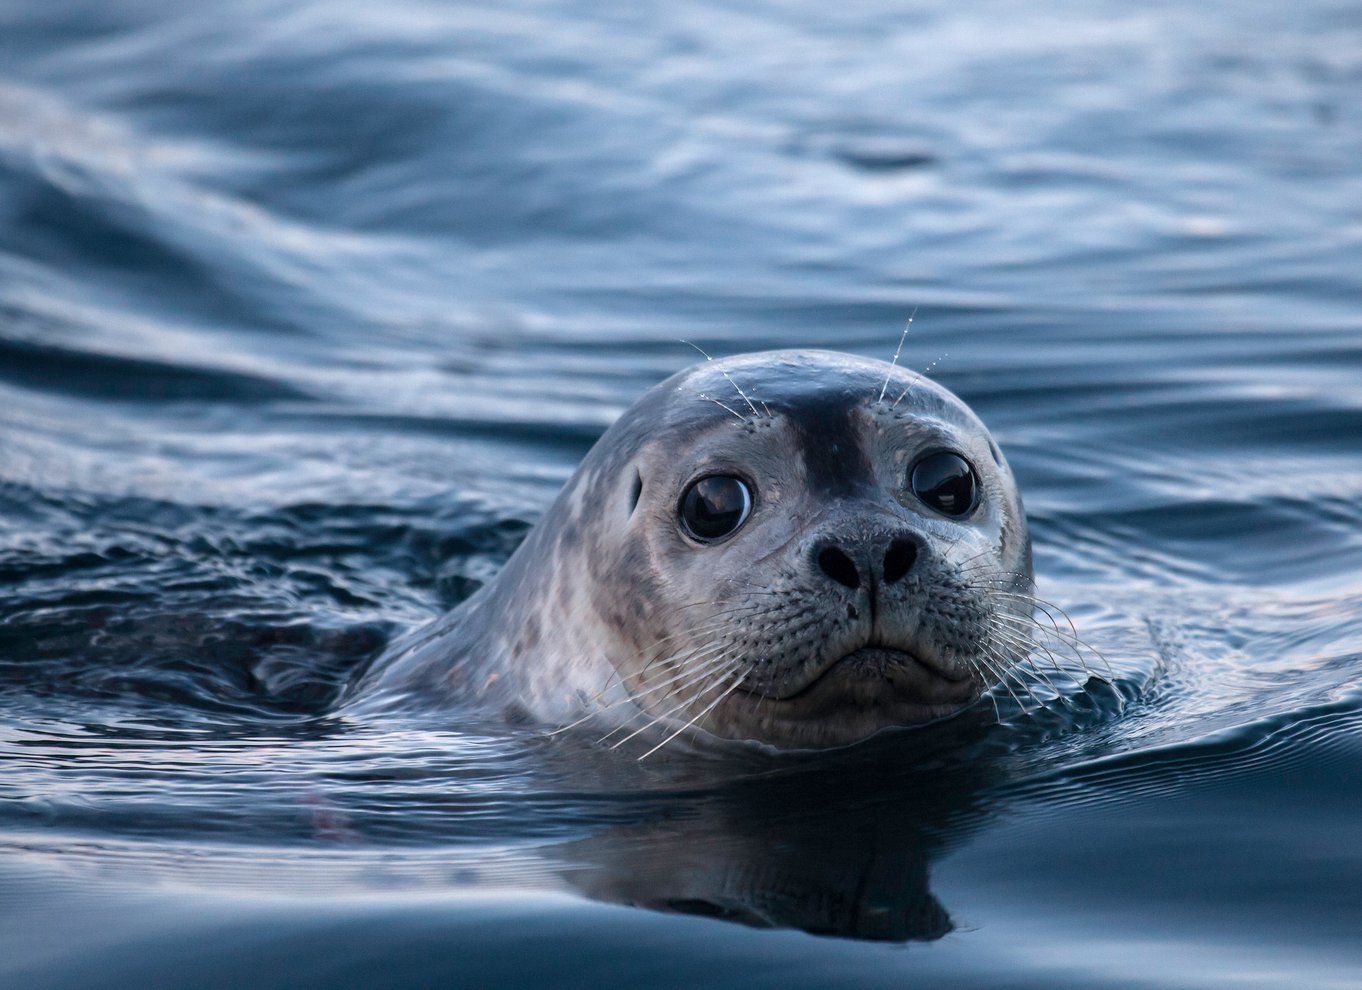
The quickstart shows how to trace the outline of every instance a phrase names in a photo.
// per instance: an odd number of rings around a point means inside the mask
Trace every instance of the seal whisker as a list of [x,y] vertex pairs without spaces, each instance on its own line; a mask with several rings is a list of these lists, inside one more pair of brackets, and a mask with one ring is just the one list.
[[993,692],[989,691],[986,696],[991,703],[995,714],[995,723],[1001,724],[1001,715],[996,696]]
[[[707,683],[696,692],[685,699],[679,704],[656,716],[650,721],[613,744],[610,749],[616,749],[643,732],[691,706],[702,697],[712,687],[712,683]],[[720,682],[731,673],[737,672],[737,664],[730,664],[719,677]],[[742,681],[740,675],[735,682],[735,686]]]
[[[1064,636],[1078,642],[1082,641],[1075,624],[1066,611],[1057,605],[1033,594],[1025,594],[1020,592],[998,589],[992,593],[1023,599],[1040,609],[1047,617],[1058,635]],[[1059,627],[1059,623],[1054,616],[1057,612],[1070,632],[1064,633]]]
[[995,717],[1000,724],[1002,723],[1001,711],[998,704],[996,687],[1001,686],[1011,695],[1019,707],[1025,709],[1020,700],[1004,682],[1002,676],[988,661],[985,657],[977,654],[971,658],[971,664],[977,667],[977,672],[987,687],[986,693],[992,701],[995,711]]
[[[692,683],[733,657],[724,655],[731,651],[733,644],[723,639],[704,643],[685,651],[668,656],[667,661],[674,673],[660,681],[654,681],[650,686],[642,687],[634,697],[641,697],[675,682],[688,680]],[[647,672],[650,666],[663,658],[659,655],[654,657],[638,671],[637,677],[640,685],[648,685]],[[677,690],[686,690],[682,688],[675,688],[673,693]]]
[[1027,630],[1007,626],[1005,619],[1003,624],[994,631],[1000,641],[1011,646],[1022,654],[1018,662],[1030,663],[1034,671],[1044,679],[1045,676],[1036,665],[1035,651],[1039,651],[1045,654],[1050,665],[1056,673],[1062,673],[1065,669],[1051,650],[1044,644],[1036,641],[1027,635]]
[[[703,657],[702,662],[697,666],[686,667],[671,677],[631,694],[628,698],[621,699],[604,707],[603,712],[623,704],[634,704],[642,715],[649,715],[648,710],[639,704],[640,700],[670,685],[671,689],[666,693],[673,695],[686,691],[707,678],[733,658],[725,655],[725,647],[721,644],[697,652],[684,662],[690,662]],[[627,724],[613,728],[597,741],[602,743],[611,736],[625,728]]]
[[905,325],[896,348],[889,368],[886,372],[885,378],[876,401],[882,403],[890,380],[895,369],[907,336],[914,321],[918,308],[915,306]]
[[990,573],[988,569],[988,561],[981,561],[977,564],[957,571],[956,576],[965,583],[985,594],[1006,593],[1022,596],[1032,596],[1032,592],[1028,590],[1029,578],[1023,574],[1002,573],[1004,574]]
[[[669,685],[684,681],[690,683],[672,690],[681,692],[723,663],[723,657],[715,657],[730,646],[724,641],[718,641],[678,654],[670,655],[669,660],[681,665],[681,669],[663,680],[655,682],[582,718],[558,728],[549,734],[557,734],[590,720],[592,716],[626,704],[631,704]],[[649,649],[653,654],[639,670],[640,684],[647,684],[646,672],[665,655],[665,643],[683,636],[692,637],[730,626],[730,616],[757,612],[764,607],[764,602],[747,606],[736,606],[712,615],[700,626],[664,637],[650,645]],[[628,688],[617,669],[608,683],[588,699],[597,703],[613,683],[619,683]],[[619,726],[607,733],[603,740],[626,726]],[[699,601],[691,605],[707,604]]]
[[1028,714],[1045,706],[1045,702],[1036,694],[1034,688],[1023,675],[1023,667],[1039,675],[1052,690],[1057,698],[1062,696],[1061,692],[1033,667],[1028,662],[1025,657],[1017,658],[1005,657],[996,646],[986,647],[999,669],[1003,671],[1030,701],[1030,708],[1023,705],[1023,713]]
[[[1037,639],[1031,635],[1033,630],[1048,637],[1051,630],[1041,624],[1032,615],[1016,612],[1005,606],[997,613],[1001,623],[1000,632],[1013,640],[1016,645],[1027,645],[1046,653],[1052,666],[1057,670],[1064,669],[1054,653],[1044,641]],[[1093,673],[1081,656],[1075,651],[1074,659],[1087,674]],[[1065,639],[1059,639],[1066,645],[1072,647]]]
[[598,717],[600,712],[593,710],[573,721],[559,726],[545,733],[545,735],[551,737],[559,735]]
[[[724,605],[730,604],[728,599],[704,599],[675,606],[677,611],[681,611],[698,607]],[[743,592],[752,595],[759,595],[776,596],[784,593],[779,591],[758,589],[753,586],[743,586]]]
[[981,561],[977,564],[957,572],[960,578],[983,590],[1009,591],[1019,594],[1031,594],[1026,590],[1029,580],[1025,574],[1015,573],[992,573],[988,571],[988,561]]
[[[683,669],[670,677],[641,689],[637,692],[592,711],[583,717],[554,729],[547,734],[552,736],[567,731],[619,706],[628,704],[637,706],[638,700],[678,681],[689,681],[687,685],[675,690],[684,690],[697,681],[699,676],[707,673],[710,661],[706,660],[700,667]],[[700,651],[685,660],[689,662],[704,658],[706,653],[712,654],[720,651],[722,647],[717,645],[709,649]],[[602,742],[626,726],[618,726],[597,741]],[[603,689],[589,700],[598,701],[607,689]],[[648,713],[641,708],[629,720]],[[623,682],[617,671],[614,679]],[[721,656],[715,666],[721,665],[723,660]]]
[[[1104,655],[1080,636],[1073,621],[1062,608],[1036,596],[1000,589],[991,589],[986,593],[1017,600],[1030,604],[1046,616],[1049,622],[1049,630],[1032,616],[1031,619],[1037,627],[1047,632],[1052,632],[1062,641],[1066,642],[1078,654],[1082,650],[1087,650],[1099,660],[1107,673],[1108,682],[1115,676],[1110,663]],[[1061,628],[1059,622],[1054,615],[1055,611],[1064,619],[1067,631]],[[1084,664],[1086,670],[1095,676],[1097,674]],[[1075,657],[1081,661],[1081,656]]]
[[732,623],[724,621],[726,617],[759,611],[768,605],[764,602],[756,603],[734,604],[715,600],[694,602],[678,607],[676,611],[707,606],[722,605],[727,606],[705,617],[699,625],[681,629],[676,632],[653,641],[646,649],[652,649],[673,639],[685,636],[694,636],[714,626],[727,626]]
[[[1068,704],[1067,698],[1035,662],[1034,652],[1036,644],[1025,642],[1001,629],[994,629],[995,636],[1002,645],[1009,646],[1018,653],[1012,660],[1012,668],[1026,667],[1046,685],[1063,703]],[[1051,660],[1057,671],[1061,670],[1051,655]]]
[[706,716],[742,683],[742,679],[740,675],[734,679],[733,683],[700,712],[665,738],[659,743],[638,758],[640,762],[652,755],[669,743],[684,731],[692,726],[702,718]]
[[[660,648],[659,644],[684,636],[694,638],[716,630],[729,628],[732,624],[731,619],[735,616],[742,616],[749,620],[759,618],[764,614],[770,614],[770,610],[764,613],[759,611],[762,606],[738,607],[717,613],[709,621],[694,628],[681,631],[649,647],[654,652],[652,657],[645,663],[640,673],[644,673],[655,663],[662,659],[665,651]],[[634,659],[641,659],[641,654]]]
[[747,605],[737,605],[716,612],[706,616],[703,622],[696,626],[683,629],[664,637],[659,638],[649,645],[649,650],[677,638],[696,635],[714,627],[721,627],[729,625],[725,620],[731,616],[754,612],[764,607],[764,603]]
[[748,419],[723,402],[715,398],[704,393],[697,393],[699,398],[710,401],[719,406],[737,418],[740,422],[745,424]]
[[[1007,623],[1008,618],[1028,621],[1043,634],[1050,631],[1030,617],[1018,616],[1013,613],[1002,613],[1002,617],[1007,628],[996,631],[1000,642],[1015,644],[1018,637],[1025,636],[1028,631],[1020,629]],[[1092,669],[1077,646],[1061,636],[1059,641],[1069,648],[1073,662],[1087,679],[1093,679],[1109,685],[1114,682],[1110,678]],[[1060,692],[1040,668],[1033,653],[1028,659],[1031,670],[1054,690],[1063,704],[1072,711],[1076,708],[1075,700],[1068,694]],[[1058,672],[1073,675],[1073,665],[1064,666],[1046,644],[1028,636],[1028,640],[1033,650],[1039,650],[1049,658],[1050,665]]]
[[[548,734],[555,735],[580,725],[595,716],[627,704],[636,705],[642,699],[668,688],[668,694],[679,694],[709,678],[735,657],[725,655],[734,645],[724,640],[703,644],[682,653],[668,655],[665,648],[667,643],[683,638],[692,638],[717,630],[731,627],[734,615],[756,618],[773,611],[765,601],[730,606],[711,614],[699,625],[657,639],[638,655],[639,660],[651,653],[638,671],[640,687],[629,692],[629,696],[605,705],[581,718],[557,728]],[[647,671],[665,658],[675,672],[659,681],[648,682]],[[617,726],[598,739],[600,744],[624,729],[640,716],[649,716],[649,711],[640,707],[624,724]],[[624,679],[616,669],[608,683],[587,699],[597,703],[613,683],[624,684]],[[787,597],[786,593],[746,586],[743,593],[756,597]],[[679,605],[677,610],[722,604],[723,600],[709,599]],[[704,693],[703,689],[663,717],[685,707]],[[648,729],[647,723],[638,732]]]
[[[738,384],[731,376],[726,369],[720,368],[721,375],[733,386],[740,396],[747,404],[755,417],[761,415],[752,401]],[[703,349],[689,340],[681,339],[681,342],[692,347],[705,357],[707,362],[713,362],[713,358]]]
[[689,682],[685,686],[673,688],[671,694],[688,689],[692,684],[697,683],[700,677],[711,672],[726,661],[735,658],[722,656],[730,650],[730,643],[717,643],[698,651],[691,656],[677,657],[681,669],[674,675],[640,690],[638,697],[652,693],[660,688],[683,680]]
[[912,389],[925,375],[933,370],[944,358],[948,356],[948,352],[943,352],[942,355],[933,361],[924,369],[918,372],[916,376],[903,391],[891,406],[891,410],[896,408],[908,394]]
[[[977,562],[989,557],[995,553],[993,547],[987,547],[955,564],[956,569],[961,572],[968,572],[974,570],[971,566]],[[956,540],[953,545],[958,544],[959,540]]]
[[[1020,710],[1024,713],[1028,711],[1027,706],[1016,693],[1008,682],[1008,675],[1014,672],[1008,670],[1006,666],[999,666],[1000,658],[996,658],[989,648],[985,643],[982,654],[976,654],[976,658],[982,663],[990,674],[996,679],[997,685],[1003,687],[1017,704]],[[1019,682],[1018,686],[1025,692],[1029,694],[1025,685]],[[990,664],[990,658],[996,661]],[[1034,695],[1030,697],[1035,701]]]
[[[558,727],[547,734],[555,735],[588,721],[597,714],[635,701],[637,696],[630,696],[611,703],[596,711],[592,711],[582,718]],[[612,685],[617,683],[627,688],[624,678],[618,670],[614,670],[606,684],[597,691],[585,697],[585,701],[599,702]],[[654,644],[651,648],[656,651],[640,670],[640,678],[663,655],[663,641],[672,640],[690,633],[678,633]],[[691,671],[683,670],[672,677],[642,691],[640,695],[650,693],[658,687],[691,675]],[[699,628],[699,632],[711,631],[727,624],[721,618]],[[702,657],[712,649],[698,651],[691,659]],[[673,655],[673,659],[677,659],[680,655]]]
[[685,684],[677,687],[671,692],[673,696],[704,682],[703,686],[673,707],[660,713],[651,712],[644,708],[637,708],[624,724],[615,727],[598,739],[596,744],[603,744],[617,733],[625,730],[638,718],[643,717],[645,722],[629,734],[610,746],[615,750],[636,736],[669,719],[692,705],[711,688],[713,679],[710,675],[718,672],[720,680],[736,670],[737,664],[727,664],[728,658],[721,657],[705,670],[687,671]]
[[1034,611],[1035,600],[1032,596],[1013,591],[1006,591],[999,588],[985,588],[983,594],[997,603],[997,611],[994,611],[994,617],[1012,631],[1020,641],[1019,645],[1033,645],[1037,648],[1046,648],[1038,641],[1028,639],[1028,634],[1034,630],[1045,636],[1057,631],[1052,624],[1048,626],[1036,619]]
[[[1019,706],[1021,714],[1029,715],[1047,705],[1036,693],[1031,684],[1023,677],[1020,664],[1010,663],[994,649],[990,654],[994,660],[995,667],[1001,671],[1000,683],[1007,689]],[[1019,690],[1026,700],[1019,698],[1009,685],[1009,681]]]

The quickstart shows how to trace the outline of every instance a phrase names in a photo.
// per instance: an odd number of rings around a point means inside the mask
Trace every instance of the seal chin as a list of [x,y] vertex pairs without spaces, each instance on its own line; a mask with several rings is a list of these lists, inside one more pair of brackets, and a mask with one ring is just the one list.
[[740,688],[730,700],[732,723],[718,728],[721,734],[755,739],[785,747],[814,747],[851,744],[887,728],[925,723],[954,714],[977,699],[986,685],[975,675],[952,676],[914,654],[888,647],[866,646],[838,658],[794,694],[780,697]]

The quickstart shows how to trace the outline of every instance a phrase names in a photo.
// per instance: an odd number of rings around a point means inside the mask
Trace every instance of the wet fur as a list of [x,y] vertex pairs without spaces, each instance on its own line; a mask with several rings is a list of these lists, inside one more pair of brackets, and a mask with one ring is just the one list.
[[[644,728],[671,736],[689,724],[723,737],[757,739],[781,747],[838,746],[887,727],[949,715],[1003,677],[1014,659],[1026,653],[1032,579],[1030,544],[1021,501],[1006,463],[981,422],[956,396],[914,372],[880,362],[820,351],[780,351],[703,362],[656,385],[608,429],[498,577],[470,600],[382,659],[358,690],[358,707],[488,705],[556,726],[593,716],[613,727],[616,741]],[[752,518],[732,539],[718,546],[698,548],[680,533],[675,515],[685,484],[709,472],[746,478],[756,495]],[[982,486],[980,508],[966,521],[947,518],[922,505],[905,486],[913,459],[937,447],[959,451],[973,464]],[[872,596],[830,583],[811,562],[820,540],[865,549],[867,561],[896,536],[914,541],[918,556],[906,578]],[[821,703],[810,684],[869,639],[910,647],[953,683],[912,684],[923,673],[868,655],[846,687]]]

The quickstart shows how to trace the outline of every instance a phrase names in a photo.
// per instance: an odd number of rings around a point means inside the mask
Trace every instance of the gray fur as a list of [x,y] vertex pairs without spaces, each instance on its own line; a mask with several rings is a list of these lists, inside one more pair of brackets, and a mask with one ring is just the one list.
[[[652,388],[608,429],[497,578],[458,608],[379,661],[358,691],[357,707],[492,705],[559,726],[592,714],[619,725],[656,723],[668,734],[690,721],[713,734],[790,747],[839,746],[890,726],[936,719],[967,705],[998,678],[1014,650],[1020,598],[1033,591],[1030,545],[1022,505],[1009,469],[979,419],[952,393],[913,372],[866,359],[822,351],[776,351],[699,363]],[[730,540],[714,546],[696,546],[677,526],[678,501],[689,482],[715,472],[746,478],[755,495],[751,518]],[[919,455],[943,447],[971,461],[982,485],[980,506],[965,521],[948,518],[923,505],[907,487],[908,470]],[[830,580],[816,565],[817,550],[831,542],[852,556],[869,578],[854,590]],[[912,542],[919,554],[908,575],[890,585],[873,578],[894,539]]]

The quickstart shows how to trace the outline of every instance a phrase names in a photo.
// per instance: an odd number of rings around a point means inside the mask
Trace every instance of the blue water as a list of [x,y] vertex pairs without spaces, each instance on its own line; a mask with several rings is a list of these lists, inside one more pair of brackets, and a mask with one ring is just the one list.
[[[101,2],[0,2],[0,985],[31,987],[804,986],[1165,988],[1362,986],[1362,161],[1362,14],[1355,3],[1052,4],[584,3]],[[444,612],[494,574],[601,431],[643,390],[696,357],[680,337],[718,353],[819,345],[887,359],[914,311],[905,357],[963,396],[993,429],[1022,485],[1036,543],[1038,586],[1111,666],[1110,685],[996,719],[962,720],[817,758],[656,758],[478,718],[357,722],[334,712],[342,688],[394,638]]]

